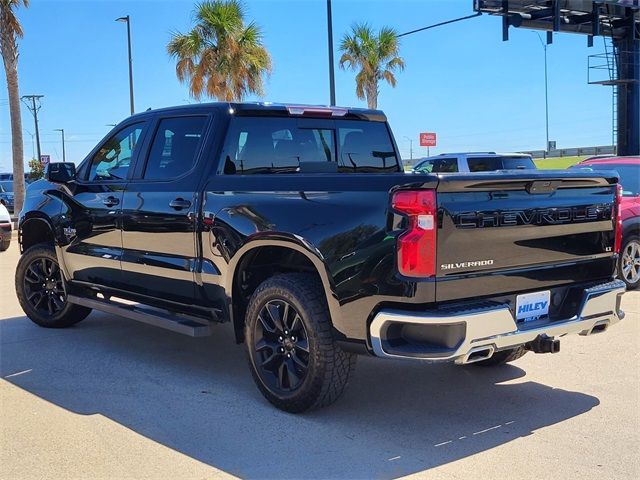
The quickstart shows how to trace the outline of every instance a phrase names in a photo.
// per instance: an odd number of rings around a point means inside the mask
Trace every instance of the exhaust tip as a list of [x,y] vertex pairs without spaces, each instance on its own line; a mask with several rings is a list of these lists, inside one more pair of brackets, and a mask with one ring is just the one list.
[[480,347],[476,347],[470,350],[464,358],[462,362],[464,364],[468,364],[480,361],[485,360],[491,357],[495,351],[495,348],[492,346],[482,346]]
[[607,322],[603,322],[598,324],[597,324],[593,327],[589,333],[589,335],[598,334],[596,333],[601,333],[607,330],[609,323]]

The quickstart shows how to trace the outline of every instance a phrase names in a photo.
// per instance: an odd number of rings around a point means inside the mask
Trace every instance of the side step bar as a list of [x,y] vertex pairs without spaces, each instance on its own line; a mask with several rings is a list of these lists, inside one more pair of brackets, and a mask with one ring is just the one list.
[[171,314],[162,310],[138,304],[130,305],[106,299],[80,297],[75,295],[68,295],[67,300],[71,303],[87,307],[96,310],[120,316],[151,325],[187,335],[193,337],[202,337],[211,335],[211,326],[206,320],[196,317],[178,314]]

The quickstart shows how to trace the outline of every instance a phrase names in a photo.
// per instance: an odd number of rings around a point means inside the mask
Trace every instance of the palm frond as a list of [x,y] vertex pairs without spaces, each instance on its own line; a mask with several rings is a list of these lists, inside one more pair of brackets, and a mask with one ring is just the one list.
[[193,16],[195,24],[191,32],[185,35],[175,33],[167,46],[167,50],[170,56],[176,58],[176,74],[180,82],[188,82],[191,94],[197,98],[204,95],[224,100],[241,100],[249,94],[263,95],[263,78],[269,75],[272,69],[271,57],[263,42],[263,34],[261,28],[255,22],[245,23],[245,5],[239,0],[213,0],[197,4]]

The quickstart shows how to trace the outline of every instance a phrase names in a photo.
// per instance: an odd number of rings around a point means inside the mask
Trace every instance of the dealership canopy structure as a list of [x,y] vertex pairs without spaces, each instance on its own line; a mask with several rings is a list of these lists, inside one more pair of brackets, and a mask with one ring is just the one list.
[[613,86],[614,104],[614,129],[617,139],[617,150],[620,155],[640,155],[640,0],[474,0],[474,11],[502,17],[502,30],[503,40],[508,40],[510,27],[547,31],[547,44],[553,43],[553,32],[572,33],[586,35],[589,47],[594,44],[594,37],[605,37],[605,53],[590,56],[588,66],[588,83]]

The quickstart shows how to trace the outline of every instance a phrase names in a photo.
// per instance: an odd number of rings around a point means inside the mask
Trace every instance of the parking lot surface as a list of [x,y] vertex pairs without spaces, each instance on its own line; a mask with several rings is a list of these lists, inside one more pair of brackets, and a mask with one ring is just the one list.
[[0,478],[145,478],[154,479],[243,477],[248,478],[391,478],[413,476],[421,478],[532,479],[537,478],[640,479],[640,292],[625,293],[623,307],[627,313],[625,320],[601,335],[564,338],[559,355],[530,355],[501,368],[460,367],[452,365],[429,366],[408,362],[360,358],[354,379],[343,398],[329,408],[298,416],[276,410],[266,402],[252,383],[242,347],[234,344],[231,328],[219,326],[211,338],[191,338],[102,313],[94,313],[83,322],[66,330],[46,330],[33,325],[22,313],[14,293],[13,278],[18,252],[16,242],[0,256]]

